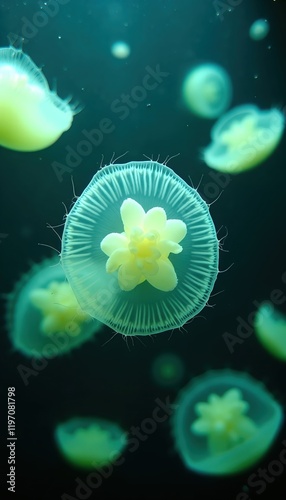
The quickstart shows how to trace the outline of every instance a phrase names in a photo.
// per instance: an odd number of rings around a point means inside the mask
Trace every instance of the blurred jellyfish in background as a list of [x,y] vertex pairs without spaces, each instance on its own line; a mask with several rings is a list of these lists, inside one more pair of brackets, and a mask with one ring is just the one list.
[[35,264],[17,283],[14,290],[8,295],[7,308],[7,326],[12,344],[16,350],[20,350],[25,356],[44,357],[52,357],[69,351],[89,339],[101,328],[102,324],[92,318],[81,310],[72,291],[70,286],[67,282],[58,258],[46,259],[39,264]]
[[202,309],[208,300],[218,273],[218,242],[214,225],[207,205],[197,193],[168,167],[153,161],[109,165],[99,170],[74,205],[66,220],[62,241],[61,261],[68,280],[83,311],[124,335],[149,335],[180,327]]
[[282,112],[275,108],[268,110],[261,110],[254,105],[249,104],[236,107],[232,109],[224,115],[216,122],[211,131],[212,143],[203,150],[203,159],[208,166],[218,171],[236,174],[252,168],[266,160],[273,152],[279,143],[282,137],[284,129],[284,117]]
[[36,151],[46,148],[58,140],[64,131],[68,130],[72,123],[74,114],[79,111],[66,100],[60,99],[55,91],[50,91],[47,81],[42,72],[22,50],[9,47],[0,49],[0,145],[16,151]]
[[87,469],[99,468],[112,463],[116,461],[123,452],[127,444],[127,433],[122,430],[118,424],[106,420],[94,418],[75,418],[58,425],[55,430],[55,438],[58,448],[66,460],[76,467]]
[[268,35],[270,28],[268,21],[265,19],[259,19],[255,21],[254,21],[250,27],[249,31],[249,35],[251,39],[255,41],[259,41],[263,39]]
[[153,379],[158,385],[162,386],[171,387],[180,384],[185,372],[185,367],[183,362],[179,356],[175,354],[171,353],[164,353],[156,357],[152,364],[152,375]]
[[113,43],[111,47],[111,52],[114,57],[118,59],[125,59],[129,57],[130,53],[130,47],[126,42],[122,41],[118,41],[114,43]]
[[282,408],[265,389],[261,384],[246,374],[227,370],[209,372],[193,380],[182,391],[175,402],[178,406],[174,415],[173,426],[174,436],[177,449],[187,468],[203,474],[216,475],[225,475],[238,473],[250,467],[259,460],[267,451],[277,435],[283,420],[283,413]]
[[254,319],[254,324],[255,332],[257,337],[268,352],[277,358],[283,361],[286,361],[286,316],[282,314],[276,309],[273,306],[270,302],[263,302],[259,307]]
[[210,63],[197,66],[188,73],[183,83],[182,93],[184,102],[191,112],[203,118],[213,119],[216,118],[224,112],[229,107],[232,97],[232,84],[229,76],[224,68],[216,64]]

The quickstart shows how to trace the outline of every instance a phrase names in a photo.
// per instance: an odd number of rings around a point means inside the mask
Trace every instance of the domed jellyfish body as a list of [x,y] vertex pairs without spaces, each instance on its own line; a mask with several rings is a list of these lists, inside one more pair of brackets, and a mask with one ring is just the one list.
[[97,172],[88,186],[76,202],[67,218],[62,239],[61,261],[68,280],[83,311],[124,335],[149,335],[180,327],[199,312],[206,304],[218,273],[218,242],[214,225],[209,212],[209,208],[196,191],[189,186],[167,166],[151,161],[106,166]]
[[28,273],[23,276],[17,284],[13,292],[8,296],[7,309],[7,325],[13,346],[25,355],[39,358],[44,357],[51,357],[68,352],[92,337],[95,332],[99,330],[102,325],[81,310],[61,267],[58,258],[45,259],[41,264],[35,264]]
[[211,119],[217,118],[220,115],[229,107],[232,97],[232,84],[229,76],[223,67],[212,63],[208,63],[197,66],[189,72],[184,81],[182,91],[185,104],[193,113],[201,117]]
[[268,35],[270,28],[268,21],[265,19],[259,19],[255,21],[254,21],[250,27],[249,31],[249,35],[251,39],[255,41],[259,41],[263,39]]
[[129,57],[130,53],[130,47],[126,42],[122,41],[118,41],[114,43],[113,43],[111,47],[111,52],[114,57],[118,59],[125,59]]
[[256,334],[262,345],[267,349],[269,353],[281,360],[286,362],[286,316],[278,311],[270,302],[263,302],[259,307],[254,319],[254,326]]
[[216,122],[211,131],[211,136],[212,142],[203,152],[203,159],[208,166],[219,171],[236,174],[252,168],[266,160],[272,153],[279,143],[282,137],[284,129],[284,115],[277,109],[265,110],[261,110],[254,105],[244,105],[234,108],[224,115]]
[[22,151],[38,151],[51,145],[61,136],[63,132],[69,129],[72,123],[75,111],[67,102],[59,98],[55,92],[50,91],[47,81],[42,72],[23,51],[9,46],[8,48],[0,48],[0,145],[13,150]]
[[94,418],[74,418],[57,426],[55,433],[55,439],[58,447],[65,459],[73,465],[79,467],[86,469],[93,469],[102,467],[116,461],[122,453],[127,443],[127,434],[115,423],[106,420]]
[[152,375],[154,380],[158,385],[163,386],[170,387],[178,385],[181,381],[184,375],[185,369],[184,363],[179,356],[173,353],[164,353],[156,357],[152,364]]
[[262,384],[247,375],[235,371],[221,370],[207,373],[193,381],[182,390],[176,402],[178,406],[174,415],[174,435],[177,449],[186,467],[199,473],[211,475],[226,475],[238,473],[252,466],[266,453],[277,435],[283,420],[283,412],[281,407],[264,388]]

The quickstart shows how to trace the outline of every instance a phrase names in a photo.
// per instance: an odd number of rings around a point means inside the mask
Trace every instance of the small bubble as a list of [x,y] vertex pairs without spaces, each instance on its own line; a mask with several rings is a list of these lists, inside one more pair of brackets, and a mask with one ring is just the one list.
[[255,74],[254,77],[254,79],[258,79],[258,74]]
[[151,107],[151,103],[149,103],[145,106],[147,107]]
[[61,37],[59,34],[58,39],[62,39],[62,35]]
[[271,45],[268,45],[267,49],[268,48],[269,51],[272,47]]

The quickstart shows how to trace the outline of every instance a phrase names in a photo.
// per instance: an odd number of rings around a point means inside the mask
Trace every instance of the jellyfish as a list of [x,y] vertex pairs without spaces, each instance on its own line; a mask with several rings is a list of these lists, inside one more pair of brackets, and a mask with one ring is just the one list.
[[191,112],[203,118],[213,119],[218,117],[220,115],[229,107],[232,97],[232,84],[229,76],[222,66],[212,63],[198,65],[188,73],[184,80],[182,90],[184,102]]
[[254,326],[255,332],[262,345],[274,356],[283,361],[286,361],[286,316],[281,313],[269,302],[263,302],[259,307],[254,319]]
[[61,267],[58,258],[44,259],[40,264],[34,264],[30,270],[21,278],[7,298],[7,327],[14,348],[26,356],[39,358],[44,357],[48,358],[65,353],[78,346],[90,338],[101,328],[102,324],[92,318],[81,310]]
[[284,118],[282,112],[275,108],[268,110],[261,110],[254,105],[249,104],[236,107],[232,109],[218,120],[213,127],[211,131],[212,143],[203,150],[203,159],[208,166],[218,171],[236,174],[252,168],[266,160],[273,152],[278,145],[282,137],[284,129]]
[[166,165],[151,161],[109,165],[99,170],[74,205],[66,220],[62,241],[61,262],[69,283],[83,311],[123,335],[149,335],[180,327],[204,307],[209,297],[218,273],[218,242],[214,225],[207,205],[198,194]]
[[171,387],[176,385],[180,383],[184,375],[185,369],[184,365],[180,357],[173,353],[164,353],[156,357],[152,364],[152,372],[153,378],[158,385]]
[[58,447],[64,458],[74,466],[86,469],[97,469],[115,462],[123,452],[127,444],[127,435],[118,424],[106,420],[95,418],[88,418],[74,418],[57,426],[55,430],[55,439]]
[[111,47],[111,52],[114,57],[118,59],[127,59],[130,54],[130,47],[126,42],[122,41],[118,41],[114,43],[113,43]]
[[250,27],[249,31],[249,35],[251,39],[255,41],[259,41],[263,39],[268,35],[270,27],[268,21],[265,19],[259,19],[255,21],[254,21]]
[[69,129],[72,123],[74,114],[80,110],[69,104],[69,99],[63,101],[55,92],[50,90],[47,81],[42,72],[22,50],[11,47],[0,48],[0,145],[12,150],[29,152],[41,150],[56,142],[63,132]]
[[277,435],[283,420],[283,409],[266,390],[261,383],[246,374],[230,370],[218,370],[209,372],[193,380],[182,390],[177,399],[177,407],[173,420],[173,430],[177,449],[186,467],[198,473],[210,475],[229,475],[238,473],[252,466],[267,452]]

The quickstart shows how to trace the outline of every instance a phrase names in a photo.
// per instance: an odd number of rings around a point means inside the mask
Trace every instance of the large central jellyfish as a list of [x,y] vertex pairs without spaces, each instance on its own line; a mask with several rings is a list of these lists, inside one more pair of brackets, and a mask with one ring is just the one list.
[[75,110],[73,106],[69,105],[67,100],[60,99],[56,93],[50,90],[46,79],[42,72],[22,50],[12,47],[0,48],[0,145],[13,150],[22,151],[38,151],[51,145],[61,136],[63,132],[69,129],[72,123]]
[[215,228],[206,204],[197,193],[168,167],[153,161],[146,161],[106,166],[98,171],[73,207],[67,218],[62,241],[61,261],[68,280],[83,311],[109,326],[117,332],[127,335],[144,335],[153,334],[180,327],[202,310],[208,300],[218,273],[218,242]]

